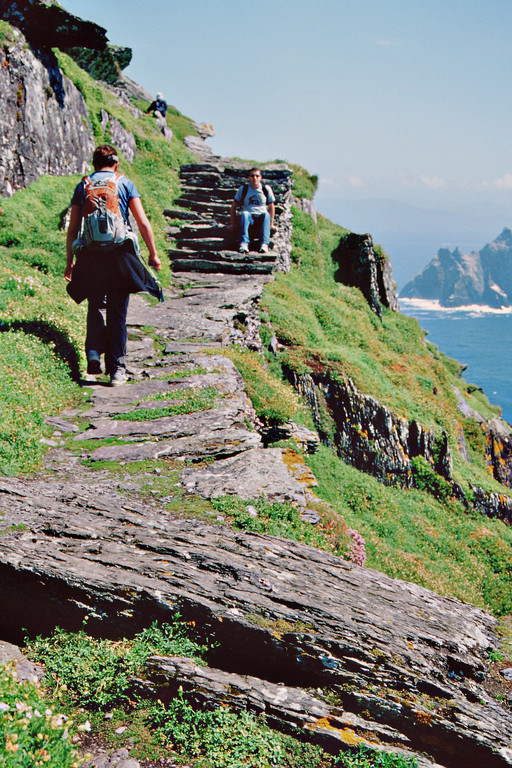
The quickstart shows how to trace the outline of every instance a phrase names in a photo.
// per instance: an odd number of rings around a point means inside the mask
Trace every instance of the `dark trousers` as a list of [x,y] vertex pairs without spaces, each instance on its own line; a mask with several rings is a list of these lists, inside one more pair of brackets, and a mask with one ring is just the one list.
[[99,355],[105,352],[105,369],[107,374],[113,374],[117,369],[126,367],[126,361],[127,333],[126,320],[130,294],[124,291],[109,290],[105,293],[99,292],[89,297],[88,302],[86,342],[85,346],[87,357],[91,353]]

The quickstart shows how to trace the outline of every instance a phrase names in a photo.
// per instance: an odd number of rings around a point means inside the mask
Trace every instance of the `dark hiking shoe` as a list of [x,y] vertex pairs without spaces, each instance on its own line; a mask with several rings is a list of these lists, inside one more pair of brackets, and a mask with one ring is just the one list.
[[92,356],[88,358],[87,367],[87,374],[93,375],[97,375],[102,373],[101,362],[99,356]]

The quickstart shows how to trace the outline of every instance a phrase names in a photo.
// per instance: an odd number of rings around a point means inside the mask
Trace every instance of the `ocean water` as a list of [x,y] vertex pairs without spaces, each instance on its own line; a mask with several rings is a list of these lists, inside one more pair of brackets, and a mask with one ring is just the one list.
[[467,365],[463,377],[465,381],[481,387],[492,404],[501,406],[503,418],[512,425],[512,308],[501,310],[495,310],[489,307],[471,306],[453,309],[441,308],[436,301],[399,299],[402,313],[417,318],[422,328],[428,332],[427,340],[433,343],[445,354]]

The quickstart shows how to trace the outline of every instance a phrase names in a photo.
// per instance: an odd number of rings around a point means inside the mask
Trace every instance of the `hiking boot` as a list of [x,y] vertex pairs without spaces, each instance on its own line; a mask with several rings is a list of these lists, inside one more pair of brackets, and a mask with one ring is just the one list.
[[127,380],[127,376],[126,369],[121,367],[122,368],[118,368],[111,374],[110,383],[111,386],[117,386],[125,384]]
[[268,253],[269,249],[269,248],[268,244],[264,243],[265,244],[262,244],[259,250],[260,253]]
[[97,375],[102,373],[101,363],[99,355],[95,353],[89,353],[87,363],[87,374],[93,375]]
[[248,244],[244,242],[245,243],[241,243],[239,250],[240,253],[248,253],[249,251],[249,246]]

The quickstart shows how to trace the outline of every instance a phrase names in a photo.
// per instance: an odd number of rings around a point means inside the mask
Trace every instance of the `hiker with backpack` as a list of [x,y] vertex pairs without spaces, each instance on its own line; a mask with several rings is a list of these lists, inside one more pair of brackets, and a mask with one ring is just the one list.
[[236,219],[237,209],[241,206],[240,223],[240,253],[249,253],[250,237],[249,229],[251,225],[256,225],[258,229],[259,249],[260,253],[268,253],[271,231],[274,227],[275,207],[275,197],[270,186],[263,184],[260,168],[251,168],[248,174],[248,183],[240,186],[231,205],[231,220],[230,227],[233,231],[236,226]]
[[126,382],[126,354],[127,336],[126,319],[130,292],[147,291],[163,300],[161,286],[152,273],[140,260],[137,237],[130,227],[129,214],[133,215],[141,235],[149,251],[149,264],[158,270],[162,267],[157,253],[153,232],[134,183],[118,171],[119,160],[115,149],[109,145],[101,145],[95,149],[93,156],[94,172],[77,184],[71,203],[70,219],[67,232],[67,262],[64,276],[68,283],[67,292],[78,304],[87,297],[88,303],[86,340],[87,372],[94,375],[102,373],[100,356],[105,353],[105,372],[109,374],[112,387]]

